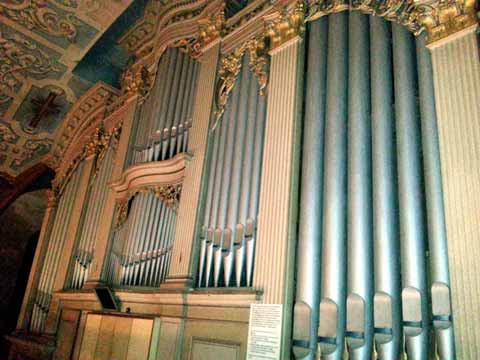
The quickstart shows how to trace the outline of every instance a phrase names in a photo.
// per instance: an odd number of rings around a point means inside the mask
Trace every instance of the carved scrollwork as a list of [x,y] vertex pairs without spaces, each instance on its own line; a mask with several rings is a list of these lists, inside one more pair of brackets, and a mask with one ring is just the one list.
[[60,72],[61,69],[57,63],[51,60],[47,54],[36,45],[24,37],[17,33],[9,35],[0,30],[0,102],[5,98],[14,97],[17,89],[20,84],[19,75],[44,75],[53,72]]
[[250,69],[257,79],[259,85],[259,89],[260,95],[265,95],[266,89],[268,82],[268,76],[269,60],[266,43],[263,37],[259,38],[255,38],[247,42],[247,47],[250,55],[249,62]]
[[54,7],[48,5],[47,0],[26,0],[13,2],[4,0],[0,2],[0,13],[12,20],[21,24],[31,30],[40,30],[52,36],[65,38],[72,42],[75,41],[77,34],[77,27],[79,22],[75,15],[70,13],[66,14],[59,14]]

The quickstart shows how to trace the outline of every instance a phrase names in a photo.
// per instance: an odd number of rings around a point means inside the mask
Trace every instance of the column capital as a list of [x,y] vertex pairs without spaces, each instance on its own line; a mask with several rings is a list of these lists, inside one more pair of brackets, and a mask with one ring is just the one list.
[[304,21],[305,15],[305,6],[303,1],[295,1],[274,13],[265,18],[265,35],[270,38],[271,51],[279,47],[288,41],[304,33],[305,29]]
[[479,24],[475,23],[474,24],[445,36],[445,37],[440,38],[436,41],[430,42],[426,45],[429,50],[433,50],[435,49],[443,46],[473,33],[473,34],[477,32],[478,30],[478,25]]

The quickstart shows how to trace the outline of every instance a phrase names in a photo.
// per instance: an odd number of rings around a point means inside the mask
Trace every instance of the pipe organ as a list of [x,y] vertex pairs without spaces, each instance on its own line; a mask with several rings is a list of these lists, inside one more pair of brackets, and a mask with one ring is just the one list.
[[305,114],[297,269],[297,290],[294,310],[293,349],[296,358],[311,359],[319,352],[324,359],[342,359],[345,354],[352,359],[371,359],[374,353],[381,359],[398,359],[402,353],[413,359],[427,359],[430,351],[436,351],[440,359],[455,359],[450,300],[450,290],[439,156],[431,62],[423,35],[415,39],[404,27],[357,12],[344,12],[323,17],[308,24],[308,48],[306,72]]
[[32,312],[29,326],[31,331],[37,333],[43,332],[51,301],[55,277],[62,254],[68,224],[72,213],[72,209],[71,205],[74,199],[78,194],[78,188],[84,166],[81,162],[71,175],[68,184],[64,185],[63,191],[59,198],[54,220],[48,225],[52,227],[48,230],[49,241],[44,260],[44,264],[41,269],[41,273],[35,294]]
[[198,279],[198,287],[230,287],[251,286],[252,280],[255,246],[255,235],[258,207],[261,165],[264,138],[266,97],[260,94],[260,86],[249,68],[249,54],[244,54],[241,61],[241,69],[225,107],[222,117],[214,116],[210,136],[211,156],[207,179],[208,183],[205,200],[205,208],[200,243],[200,253]]
[[154,83],[148,98],[137,110],[137,116],[136,135],[133,140],[130,157],[130,165],[153,161],[159,161],[169,159],[179,153],[187,151],[189,132],[192,125],[192,113],[196,82],[199,66],[198,62],[189,55],[178,48],[168,48],[159,60]]
[[[108,358],[112,351],[125,354],[117,358],[214,359],[256,358],[252,353],[271,350],[272,359],[378,360],[479,359],[479,278],[476,274],[478,221],[480,159],[478,105],[474,98],[480,89],[477,15],[471,0],[417,2],[308,0],[244,1],[245,8],[226,17],[227,0],[147,1],[144,19],[136,21],[119,42],[137,59],[121,75],[120,90],[98,82],[75,101],[55,135],[48,154],[40,159],[57,171],[16,330],[9,341],[39,353],[34,359]],[[264,322],[274,323],[278,326],[268,349],[254,339]],[[15,141],[6,126],[0,132],[7,142]],[[68,102],[76,91],[64,94]]]
[[77,232],[78,237],[75,248],[72,255],[72,267],[68,286],[72,289],[81,289],[88,278],[88,276],[94,255],[94,250],[97,231],[105,202],[108,189],[107,184],[110,180],[114,164],[113,162],[115,151],[112,138],[103,153],[99,154],[96,159],[95,170],[94,174],[91,176],[89,186],[89,194],[86,201],[86,204],[83,209],[82,221]]

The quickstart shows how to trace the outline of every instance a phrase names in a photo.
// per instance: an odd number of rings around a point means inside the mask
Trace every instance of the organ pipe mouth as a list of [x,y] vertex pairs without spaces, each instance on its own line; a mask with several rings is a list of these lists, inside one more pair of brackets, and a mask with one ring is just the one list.
[[390,295],[384,292],[377,292],[374,296],[374,325],[375,339],[378,344],[384,344],[390,342],[393,338],[393,310],[392,299]]
[[432,317],[434,329],[443,330],[450,328],[452,325],[451,307],[450,300],[450,290],[447,284],[438,282],[433,283],[431,288],[432,300]]
[[403,327],[405,335],[410,337],[414,337],[421,334],[423,330],[422,321],[422,317],[421,304],[422,300],[420,291],[418,289],[411,287],[405,287],[402,292],[402,300],[403,322]]
[[312,353],[312,345],[316,343],[310,336],[311,322],[312,310],[308,304],[302,301],[297,301],[294,306],[294,318],[292,350],[294,355],[296,359],[300,359],[304,358]]

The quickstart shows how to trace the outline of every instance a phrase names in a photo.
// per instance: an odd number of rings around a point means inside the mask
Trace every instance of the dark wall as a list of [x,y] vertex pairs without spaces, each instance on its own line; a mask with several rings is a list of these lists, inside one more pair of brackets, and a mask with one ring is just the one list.
[[45,190],[36,190],[22,195],[5,210],[0,216],[0,337],[0,359],[6,358],[6,348],[7,344],[4,340],[4,335],[12,332],[15,328],[28,278],[36,247],[47,202]]

